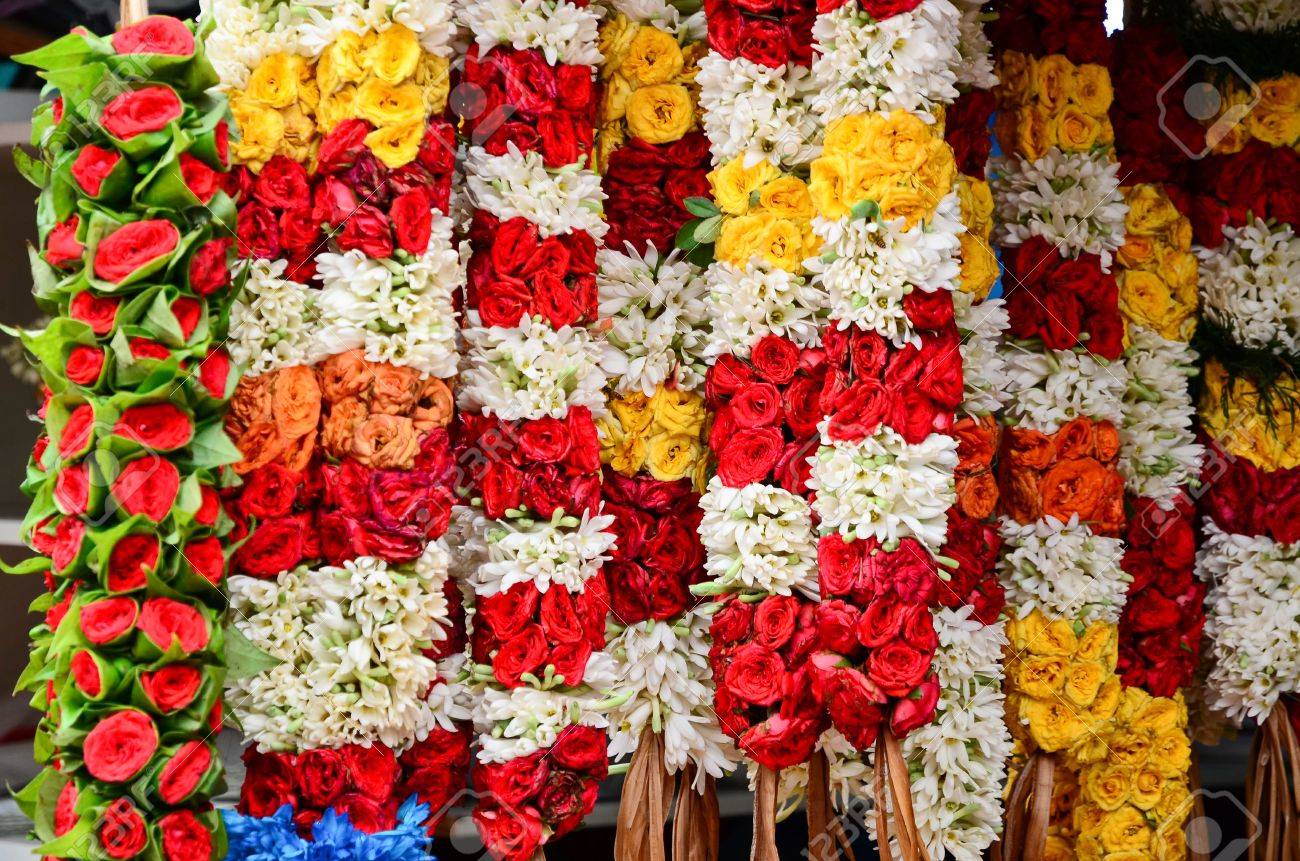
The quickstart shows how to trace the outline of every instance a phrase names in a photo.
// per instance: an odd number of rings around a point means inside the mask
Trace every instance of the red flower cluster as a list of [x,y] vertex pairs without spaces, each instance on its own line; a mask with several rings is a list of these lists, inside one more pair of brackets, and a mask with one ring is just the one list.
[[590,655],[604,647],[605,621],[610,597],[603,576],[598,575],[585,582],[583,591],[576,593],[554,584],[543,594],[532,583],[520,583],[494,595],[478,597],[476,608],[477,617],[472,636],[472,658],[478,664],[490,664],[498,682],[508,688],[524,686],[530,676],[540,679],[549,671],[553,676],[562,676],[564,686],[571,687],[581,684]]
[[522,217],[502,221],[481,210],[476,212],[469,232],[475,251],[469,265],[467,294],[469,307],[478,311],[482,326],[514,328],[524,316],[542,315],[554,328],[572,325],[586,325],[596,320],[598,299],[595,275],[595,241],[583,231],[543,238],[534,224]]
[[559,168],[589,157],[593,146],[596,100],[591,67],[582,65],[550,65],[539,50],[498,50],[482,53],[476,45],[470,47],[465,59],[462,83],[457,89],[458,104],[454,106],[466,123],[471,145],[484,147],[491,155],[503,155],[511,143],[521,152],[541,152],[546,167]]
[[617,623],[628,626],[650,619],[662,621],[676,617],[694,603],[688,588],[706,579],[704,567],[705,556],[698,532],[703,513],[699,506],[699,495],[693,491],[689,478],[669,483],[644,476],[628,478],[606,468],[603,483],[604,513],[616,518],[610,530],[618,539],[611,553],[612,558],[604,567],[611,597],[610,611]]
[[999,5],[997,18],[987,25],[986,29],[997,50],[1012,50],[1035,56],[1063,54],[1076,64],[1087,63],[1109,65],[1112,48],[1104,24],[1106,17],[1105,0],[1007,0]]
[[1195,162],[1187,155],[1203,153],[1205,146],[1205,128],[1184,109],[1186,90],[1195,80],[1180,78],[1188,57],[1166,27],[1137,26],[1127,27],[1115,34],[1115,57],[1110,69],[1115,91],[1110,117],[1116,133],[1116,150],[1129,183],[1170,183],[1186,187]]
[[983,180],[991,153],[993,138],[989,131],[991,118],[996,106],[994,94],[987,90],[973,89],[964,93],[947,109],[945,139],[952,148],[958,169],[962,174]]
[[1122,569],[1133,578],[1119,626],[1119,671],[1126,685],[1141,687],[1154,695],[1168,697],[1191,682],[1197,664],[1205,618],[1203,604],[1207,587],[1194,576],[1196,538],[1193,526],[1194,507],[1189,499],[1181,496],[1172,510],[1163,510],[1150,499],[1136,499],[1127,531]]
[[1100,257],[1086,252],[1075,259],[1064,259],[1053,244],[1036,235],[1020,246],[1003,252],[1007,308],[1010,319],[1010,334],[1017,339],[1040,339],[1046,349],[1067,350],[1080,346],[1105,359],[1115,360],[1123,353],[1125,326],[1118,304],[1118,287],[1114,275],[1103,272]]
[[1288,147],[1274,147],[1253,138],[1241,152],[1231,155],[1214,155],[1199,161],[1191,188],[1195,189],[1190,211],[1196,242],[1209,248],[1217,248],[1223,241],[1222,229],[1226,226],[1240,226],[1246,223],[1248,216],[1300,226],[1300,154]]
[[552,747],[507,762],[479,765],[473,774],[475,787],[482,795],[472,814],[487,848],[500,861],[529,861],[543,841],[543,828],[549,832],[544,839],[548,842],[574,830],[594,807],[600,782],[608,775],[607,742],[604,731],[574,724],[562,730]]
[[399,757],[380,741],[370,746],[349,745],[336,749],[312,749],[295,754],[275,752],[261,753],[251,746],[242,754],[246,772],[237,809],[242,814],[267,818],[288,803],[293,809],[293,819],[298,829],[305,837],[328,808],[348,815],[357,828],[368,833],[389,830],[395,826],[398,806],[413,794],[430,806],[432,817],[427,826],[432,834],[449,804],[463,788],[470,763],[470,737],[467,730],[453,731],[434,729],[424,741],[418,742]]
[[363,141],[370,128],[364,120],[348,119],[322,140],[315,173],[309,176],[306,167],[284,156],[274,156],[258,174],[242,167],[232,173],[232,191],[240,194],[237,228],[242,256],[269,259],[288,258],[291,277],[305,283],[314,275],[313,257],[324,249],[327,239],[340,251],[361,250],[368,258],[390,258],[398,248],[416,256],[425,252],[429,241],[434,208],[445,213],[449,201],[454,152],[454,131],[446,121],[433,120],[428,126],[416,160],[392,170],[377,160]]
[[942,574],[948,578],[939,584],[937,602],[943,606],[953,608],[969,605],[973,607],[973,617],[986,625],[994,624],[1006,605],[1005,591],[996,575],[995,567],[1002,543],[995,525],[975,520],[955,510],[949,512],[947,538],[942,555],[958,561],[956,570],[945,570]]
[[776,68],[786,64],[810,65],[812,57],[812,28],[815,12],[812,6],[801,0],[706,0],[704,6],[708,24],[708,42],[711,49],[729,60],[740,58],[768,68]]
[[710,161],[708,139],[695,131],[670,144],[654,145],[634,137],[613,152],[602,178],[603,189],[606,193],[605,214],[609,229],[604,241],[608,248],[621,250],[629,243],[641,254],[651,244],[662,253],[673,247],[677,231],[692,217],[685,208],[685,199],[692,197],[709,197],[711,193],[707,177]]
[[1245,458],[1233,458],[1211,442],[1205,441],[1211,452],[1204,469],[1203,484],[1208,490],[1200,501],[1201,510],[1224,532],[1254,536],[1264,536],[1283,544],[1300,542],[1300,468],[1269,471],[1261,469]]

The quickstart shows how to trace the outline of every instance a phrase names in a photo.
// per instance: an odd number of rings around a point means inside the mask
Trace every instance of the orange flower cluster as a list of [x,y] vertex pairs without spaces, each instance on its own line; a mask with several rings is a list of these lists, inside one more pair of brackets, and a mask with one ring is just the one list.
[[1119,537],[1125,526],[1123,498],[1124,481],[1115,467],[1120,445],[1118,432],[1111,423],[1079,418],[1071,421],[1051,435],[1027,428],[1008,428],[1003,435],[998,469],[1002,491],[1001,505],[1004,513],[1020,523],[1029,523],[1049,516],[1064,521],[1077,514],[1081,523],[1087,523],[1095,534]]
[[961,513],[975,520],[985,520],[997,510],[999,492],[992,464],[1001,438],[1002,429],[991,414],[978,417],[966,417],[957,422],[952,431],[958,443],[959,462],[955,472],[956,477],[957,507]]
[[453,412],[453,395],[447,383],[435,377],[423,377],[412,368],[367,361],[359,349],[330,357],[319,365],[291,367],[239,381],[227,419],[227,430],[245,457],[234,469],[242,475],[274,462],[299,472],[306,468],[319,445],[330,458],[350,458],[375,469],[412,469],[424,434],[449,425]]

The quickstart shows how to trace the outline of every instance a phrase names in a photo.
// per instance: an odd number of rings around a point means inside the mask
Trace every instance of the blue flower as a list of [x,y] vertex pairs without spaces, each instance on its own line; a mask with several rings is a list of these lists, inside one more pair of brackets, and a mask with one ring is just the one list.
[[306,840],[299,835],[292,819],[292,808],[288,805],[282,806],[272,817],[254,818],[230,810],[223,811],[229,842],[228,858],[244,861],[437,861],[428,851],[428,838],[424,825],[431,810],[413,795],[402,804],[397,815],[397,824],[392,830],[370,834],[357,830],[347,814],[329,808],[313,826],[311,840]]

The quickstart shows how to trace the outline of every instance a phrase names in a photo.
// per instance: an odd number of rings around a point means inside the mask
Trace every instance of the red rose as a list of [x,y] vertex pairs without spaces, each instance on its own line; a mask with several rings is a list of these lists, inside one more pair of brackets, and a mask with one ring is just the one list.
[[119,300],[112,297],[99,297],[87,290],[75,295],[70,302],[69,313],[72,318],[88,324],[95,335],[103,336],[113,331]]
[[549,753],[560,766],[585,774],[603,778],[607,772],[608,764],[606,734],[592,727],[577,725],[571,725],[561,730]]
[[200,363],[198,370],[198,379],[211,398],[220,399],[225,397],[230,375],[231,365],[229,354],[224,349],[213,349],[208,352]]
[[114,712],[99,720],[84,739],[82,753],[87,770],[96,779],[111,783],[125,782],[136,776],[149,762],[158,746],[158,731],[152,719],[141,711],[127,708]]
[[68,459],[84,450],[88,445],[92,436],[95,417],[93,407],[89,404],[80,404],[71,411],[60,435],[58,450],[61,457]]
[[730,417],[737,426],[744,428],[762,427],[779,423],[781,415],[781,397],[776,387],[768,383],[755,383],[748,385],[736,394],[727,408]]
[[134,599],[127,597],[109,597],[90,602],[82,606],[80,614],[80,627],[83,634],[89,642],[95,645],[106,645],[118,639],[130,630],[136,622],[139,609]]
[[760,339],[752,348],[750,359],[757,373],[769,382],[779,385],[783,385],[792,379],[799,363],[799,350],[793,343],[782,337],[769,334]]
[[546,640],[540,625],[528,624],[517,634],[504,642],[494,657],[492,663],[494,675],[501,684],[507,687],[517,687],[522,684],[521,675],[539,670],[546,658],[548,650]]
[[345,222],[342,232],[335,236],[335,241],[341,250],[359,250],[368,257],[375,259],[390,258],[393,252],[392,231],[388,218],[374,205],[364,204],[358,207]]
[[837,397],[827,418],[827,433],[834,440],[858,442],[874,434],[892,404],[891,396],[878,381],[871,379],[859,379]]
[[121,28],[110,37],[114,50],[120,54],[155,54],[185,57],[194,54],[196,46],[194,36],[184,22],[170,16],[154,15],[132,24]]
[[[81,262],[86,247],[76,238],[80,217],[74,215],[65,221],[54,225],[46,236],[44,257],[50,265],[61,268],[66,268],[66,264]],[[73,317],[77,316],[74,310]]]
[[180,803],[189,797],[198,788],[199,784],[212,766],[213,756],[211,747],[201,740],[190,740],[181,745],[175,754],[164,764],[159,776],[159,796],[165,803],[173,805]]
[[202,674],[198,668],[185,663],[171,663],[156,670],[140,673],[140,684],[143,691],[155,708],[164,713],[172,713],[188,707],[197,695],[203,680]]
[[780,656],[756,643],[749,643],[739,648],[733,655],[727,668],[724,682],[729,691],[739,698],[756,705],[771,705],[781,696],[781,686],[785,673],[785,668]]
[[105,105],[100,116],[100,125],[111,135],[120,140],[128,140],[141,134],[160,130],[181,117],[183,110],[182,102],[170,87],[159,85],[152,85],[117,95]]
[[135,626],[159,649],[167,650],[175,640],[186,654],[199,651],[207,647],[210,637],[209,625],[199,610],[189,604],[169,598],[157,597],[145,600]]
[[174,503],[180,484],[180,475],[176,466],[158,455],[148,454],[127,464],[112,483],[111,492],[121,509],[128,515],[142,514],[154,522],[160,522],[167,517]]
[[516,584],[509,589],[481,599],[477,611],[484,623],[499,638],[503,640],[516,636],[531,621],[541,599],[541,594],[529,584]]
[[251,576],[269,578],[292,568],[302,560],[304,551],[304,520],[297,517],[268,518],[260,523],[247,540],[236,552],[232,561],[235,570]]
[[70,663],[70,674],[77,688],[88,698],[97,698],[102,692],[102,680],[98,665],[92,652],[85,650],[79,650],[74,655]]
[[239,510],[249,516],[261,519],[289,515],[303,480],[303,475],[280,464],[271,463],[247,474],[237,502]]
[[310,207],[312,203],[309,180],[306,169],[303,165],[283,155],[276,155],[269,160],[257,176],[253,189],[253,195],[257,201],[270,208],[280,210],[303,207]]
[[859,610],[851,604],[841,600],[825,600],[816,605],[816,624],[819,643],[825,648],[843,655],[852,654],[858,647],[857,627],[861,614]]
[[[186,445],[192,437],[193,427],[188,414],[170,402],[134,405],[123,411],[114,426],[112,433],[151,449],[165,451],[176,449]],[[159,520],[165,515],[165,511],[154,519]]]
[[[538,616],[543,631],[548,641],[555,643],[571,643],[583,641],[584,635],[578,616],[578,610],[572,594],[566,588],[558,587],[549,589],[541,595]],[[528,588],[522,584],[519,588]]]
[[497,800],[510,806],[520,805],[531,799],[543,786],[549,773],[550,768],[547,762],[547,754],[540,751],[528,756],[515,758],[502,763],[486,763],[474,768],[474,780],[490,793]]
[[209,295],[228,286],[230,282],[230,273],[226,258],[233,241],[229,237],[210,240],[199,247],[189,261],[189,283],[194,292],[201,296]]
[[349,768],[344,756],[339,750],[320,748],[305,751],[298,755],[294,768],[295,780],[299,797],[312,806],[323,808],[329,806],[348,786]]
[[744,18],[739,35],[738,50],[739,56],[761,66],[769,68],[777,68],[791,60],[792,47],[789,32],[785,26],[773,20],[754,18]]
[[519,811],[492,805],[477,805],[472,812],[472,816],[484,845],[494,858],[508,859],[512,861],[523,861],[533,856],[542,839],[542,825],[540,820],[526,811]]
[[279,753],[258,753],[255,747],[250,747],[245,750],[242,758],[246,768],[245,778],[241,787],[237,810],[246,815],[261,818],[272,816],[283,805],[297,803],[292,790],[294,773],[291,756]]
[[82,543],[86,530],[86,525],[79,517],[63,517],[55,528],[54,545],[50,552],[51,559],[56,571],[64,571],[77,561],[81,553]]
[[818,721],[807,718],[790,718],[780,715],[773,715],[763,722],[749,729],[739,740],[739,748],[761,765],[773,770],[779,770],[807,762],[824,727]]
[[358,745],[349,745],[343,749],[353,786],[363,795],[374,798],[387,798],[391,796],[399,771],[397,760],[392,750],[381,742],[375,742],[369,747]]
[[537,797],[536,804],[540,813],[544,820],[556,824],[556,836],[560,836],[570,820],[579,820],[586,811],[583,810],[584,783],[578,775],[568,771],[553,771]]
[[71,166],[71,173],[77,184],[87,195],[94,197],[100,194],[103,182],[109,176],[123,157],[115,151],[105,149],[93,144],[86,144],[79,151]]
[[79,817],[75,809],[79,794],[74,780],[68,779],[61,790],[56,801],[54,816],[54,829],[56,836],[61,836],[74,828],[79,821]]
[[905,697],[895,703],[890,719],[891,730],[896,737],[902,738],[914,729],[929,724],[933,719],[940,694],[938,678],[932,675],[917,688]]
[[932,654],[920,651],[901,642],[893,641],[873,650],[867,660],[867,675],[888,695],[896,697],[904,696],[920,683],[930,669]]
[[858,628],[858,639],[863,646],[874,648],[884,645],[898,638],[906,618],[906,605],[890,598],[872,600],[864,610]]
[[191,541],[184,545],[182,553],[187,563],[202,577],[214,585],[219,584],[225,567],[225,559],[220,540],[213,536]]
[[148,829],[142,816],[130,799],[123,797],[114,800],[107,806],[101,815],[97,825],[97,837],[106,855],[113,859],[127,859],[135,857],[143,851],[148,841]]
[[101,240],[96,249],[94,261],[94,271],[97,278],[113,283],[119,283],[142,267],[173,252],[179,243],[180,233],[174,224],[164,219],[151,219],[127,223]]
[[181,810],[164,815],[158,822],[158,830],[161,836],[161,845],[164,861],[209,861],[213,850],[211,833],[192,811]]
[[771,474],[779,459],[784,446],[780,431],[773,427],[740,429],[727,441],[719,453],[717,474],[724,484],[730,487],[741,487],[761,481]]
[[199,510],[195,513],[194,518],[197,523],[208,526],[215,525],[218,516],[222,510],[220,498],[216,491],[210,485],[202,485],[200,489],[201,499]]
[[427,189],[418,187],[394,198],[389,209],[398,246],[411,254],[421,255],[427,250],[431,236],[432,214],[431,203]]
[[773,595],[756,604],[753,621],[753,642],[768,650],[778,650],[787,643],[794,634],[799,607],[799,601],[791,596]]
[[71,382],[84,386],[92,386],[98,381],[104,365],[105,357],[103,349],[85,345],[76,345],[70,352],[65,364],[65,374]]
[[190,192],[203,204],[207,204],[222,186],[222,178],[220,173],[201,160],[187,153],[182,153],[178,158],[179,167],[183,181]]
[[331,174],[351,166],[362,153],[366,151],[365,138],[369,133],[369,126],[364,120],[353,118],[342,121],[321,140],[317,156],[317,168],[320,173]]
[[89,506],[90,478],[89,466],[85,461],[67,466],[60,470],[56,478],[54,490],[54,499],[60,510],[66,514],[84,514]]
[[875,743],[884,716],[880,706],[887,700],[877,686],[859,670],[851,668],[840,668],[835,672],[827,701],[827,709],[833,724],[856,749],[869,751]]

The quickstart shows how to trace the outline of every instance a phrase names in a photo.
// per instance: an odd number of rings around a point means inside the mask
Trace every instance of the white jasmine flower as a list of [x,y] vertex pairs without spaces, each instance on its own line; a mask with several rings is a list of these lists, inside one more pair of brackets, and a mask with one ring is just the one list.
[[597,574],[615,540],[613,533],[608,531],[614,520],[613,516],[584,513],[579,517],[558,512],[549,520],[536,520],[525,517],[494,521],[477,514],[470,529],[470,555],[479,561],[466,580],[479,596],[492,596],[519,583],[528,583],[544,594],[552,586],[580,593],[585,582]]
[[497,45],[509,46],[518,50],[537,49],[542,52],[548,64],[599,65],[603,59],[597,47],[599,18],[604,10],[597,4],[582,6],[562,0],[475,0],[456,4],[456,22],[472,35],[481,52],[485,53]]
[[1123,357],[1129,380],[1125,397],[1123,423],[1119,428],[1122,447],[1119,468],[1132,494],[1153,499],[1166,508],[1171,508],[1185,485],[1198,483],[1205,450],[1197,441],[1193,427],[1195,408],[1189,390],[1189,379],[1196,374],[1197,354],[1185,343],[1166,340],[1157,333],[1130,323],[1130,346]]
[[817,594],[817,539],[813,531],[811,509],[803,498],[771,485],[753,484],[740,488],[727,487],[715,475],[699,503],[705,514],[698,530],[707,554],[706,569],[716,585],[724,591],[756,591],[787,596],[797,590],[811,597]]
[[1199,279],[1202,309],[1207,318],[1228,330],[1236,344],[1253,349],[1269,349],[1288,354],[1300,353],[1300,300],[1295,285],[1300,284],[1300,239],[1290,225],[1269,223],[1257,218],[1241,228],[1224,227],[1224,245],[1212,250],[1197,246],[1194,250],[1200,262]]
[[1003,334],[1009,327],[1009,317],[1003,299],[988,299],[977,303],[972,295],[959,291],[953,294],[956,320],[961,337],[961,350],[965,389],[962,411],[969,415],[978,416],[1001,412],[1010,397],[1011,386],[1006,357],[999,348]]
[[725,262],[714,262],[706,271],[709,292],[707,301],[713,327],[705,354],[712,358],[726,354],[747,357],[752,346],[769,333],[783,336],[802,348],[820,344],[819,329],[823,324],[828,298],[818,281],[780,270],[768,271],[751,261],[742,269]]
[[1290,0],[1195,0],[1197,11],[1210,16],[1222,16],[1235,29],[1242,32],[1269,33],[1293,26],[1300,22],[1300,7]]
[[472,327],[463,332],[467,343],[467,368],[462,376],[459,403],[461,408],[485,413],[509,421],[550,417],[563,418],[572,406],[588,406],[596,416],[603,414],[605,376],[599,365],[599,346],[587,329],[567,327],[555,330],[539,318],[523,318],[518,329]]
[[709,139],[714,162],[720,163],[744,156],[747,167],[765,159],[777,165],[800,165],[810,163],[818,154],[816,122],[805,103],[817,87],[808,69],[793,64],[770,69],[739,57],[730,60],[711,52],[700,60],[696,82],[700,88],[699,102],[704,132]]
[[1051,515],[1029,524],[1019,524],[1009,518],[1002,518],[999,529],[1004,542],[1003,553],[998,563],[999,577],[1006,591],[1008,606],[1016,608],[1022,619],[1037,608],[1050,618],[1080,619],[1086,624],[1099,620],[1118,624],[1131,578],[1121,567],[1124,543],[1119,539],[1095,535],[1075,514],[1065,523]]
[[228,347],[232,360],[244,368],[248,375],[256,376],[287,367],[312,363],[314,350],[312,339],[317,317],[316,304],[317,292],[285,277],[287,260],[270,261],[258,259],[242,262],[236,270],[237,283],[241,272],[247,274],[243,287],[231,308]]
[[[503,221],[521,216],[534,224],[542,237],[585,231],[598,241],[608,228],[601,215],[604,196],[598,174],[574,164],[554,170],[546,168],[541,154],[533,151],[521,153],[512,141],[504,154],[495,157],[480,147],[470,147],[465,167],[470,200],[475,207],[490,213]],[[558,6],[571,5],[558,0]]]
[[1108,362],[1083,351],[1029,351],[1005,341],[1003,352],[1009,376],[1009,401],[1006,408],[1006,417],[1012,424],[1030,427],[1049,435],[1074,418],[1086,417],[1096,421],[1109,421],[1119,428],[1123,419],[1123,399],[1128,386],[1127,370],[1121,362]]

